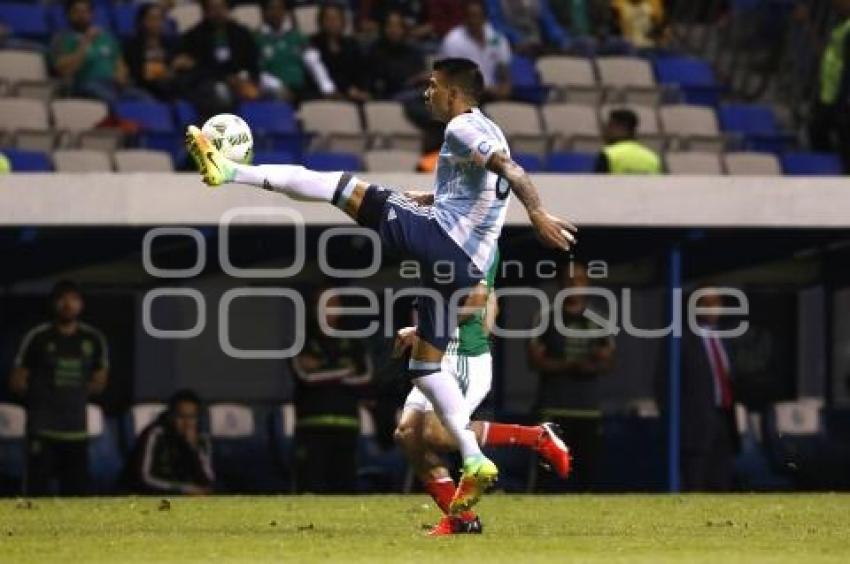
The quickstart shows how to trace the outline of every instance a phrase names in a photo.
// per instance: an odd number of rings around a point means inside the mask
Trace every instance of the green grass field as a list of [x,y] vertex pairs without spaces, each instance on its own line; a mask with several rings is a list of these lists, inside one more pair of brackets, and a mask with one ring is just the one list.
[[485,524],[485,535],[426,538],[422,530],[439,516],[423,495],[403,496],[331,497],[251,497],[171,498],[169,507],[158,498],[109,498],[66,500],[34,500],[31,505],[11,499],[0,500],[0,562],[316,562],[320,561],[371,562],[605,562],[702,562],[716,564],[764,562],[786,563],[850,562],[850,495],[625,496],[488,496],[479,509]]

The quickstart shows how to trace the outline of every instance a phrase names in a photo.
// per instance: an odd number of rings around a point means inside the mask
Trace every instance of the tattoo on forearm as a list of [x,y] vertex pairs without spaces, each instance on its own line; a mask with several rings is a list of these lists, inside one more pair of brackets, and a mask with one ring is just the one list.
[[529,213],[540,209],[542,205],[538,191],[524,170],[510,158],[503,154],[497,154],[491,160],[493,167],[490,169],[502,176],[509,182],[512,189]]

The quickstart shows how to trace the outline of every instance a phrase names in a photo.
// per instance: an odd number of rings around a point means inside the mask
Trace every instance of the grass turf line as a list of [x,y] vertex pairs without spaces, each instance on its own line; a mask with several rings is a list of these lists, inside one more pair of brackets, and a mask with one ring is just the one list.
[[636,495],[586,496],[487,496],[479,508],[485,527],[484,535],[433,539],[425,537],[423,526],[433,524],[439,516],[425,496],[294,497],[246,497],[170,498],[170,508],[157,497],[142,497],[32,500],[31,508],[12,499],[0,499],[0,562],[372,562],[531,562],[650,563],[685,562],[725,564],[761,562],[790,563],[850,562],[850,495],[806,495],[648,496]]

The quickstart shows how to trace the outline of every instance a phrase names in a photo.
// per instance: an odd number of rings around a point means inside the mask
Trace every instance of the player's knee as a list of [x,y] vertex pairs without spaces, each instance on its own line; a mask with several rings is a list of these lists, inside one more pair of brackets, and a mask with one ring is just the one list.
[[397,426],[393,434],[394,441],[401,449],[408,450],[414,447],[415,440],[415,435],[414,430],[411,426],[402,424]]

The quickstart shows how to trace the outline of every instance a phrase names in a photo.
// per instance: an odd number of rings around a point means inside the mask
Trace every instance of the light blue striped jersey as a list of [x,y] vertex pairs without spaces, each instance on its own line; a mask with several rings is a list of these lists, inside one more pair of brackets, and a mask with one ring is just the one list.
[[500,128],[476,108],[453,118],[446,127],[444,143],[441,148],[436,173],[433,213],[438,223],[457,244],[462,248],[482,273],[486,273],[494,260],[497,248],[497,241],[504,223],[510,196],[509,184],[506,180],[487,170],[484,166],[493,153],[503,150],[509,154],[508,144]]

